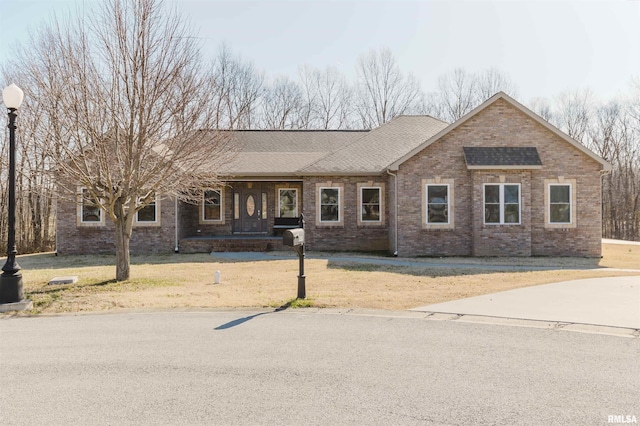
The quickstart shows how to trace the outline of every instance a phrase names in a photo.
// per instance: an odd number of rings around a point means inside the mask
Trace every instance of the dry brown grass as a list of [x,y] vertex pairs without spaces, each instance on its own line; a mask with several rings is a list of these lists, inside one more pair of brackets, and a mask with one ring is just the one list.
[[[118,283],[110,279],[116,274],[112,256],[55,256],[51,254],[20,256],[19,260],[24,270],[25,291],[34,304],[34,310],[26,313],[47,313],[157,308],[278,307],[292,300],[296,296],[298,261],[274,256],[272,260],[255,262],[219,261],[206,254],[188,255],[145,256],[133,257],[132,280]],[[527,286],[583,278],[624,275],[640,275],[640,271],[630,272],[603,269],[577,270],[563,268],[594,266],[594,259],[521,258],[497,259],[422,259],[409,266],[383,266],[327,259],[310,259],[306,260],[307,296],[311,305],[319,307],[402,309]],[[608,268],[640,268],[640,246],[604,245],[604,256],[599,265]],[[549,271],[523,271],[467,269],[456,267],[455,262],[462,263],[543,266],[556,265],[562,268]],[[76,284],[51,286],[47,284],[52,277],[78,274],[80,281]],[[222,284],[213,284],[215,270],[222,271]],[[435,267],[429,263],[450,263],[452,267]]]

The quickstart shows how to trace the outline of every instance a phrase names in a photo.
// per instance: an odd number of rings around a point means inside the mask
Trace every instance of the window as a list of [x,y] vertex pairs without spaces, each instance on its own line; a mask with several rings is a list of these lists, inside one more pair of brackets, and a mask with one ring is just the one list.
[[485,224],[520,224],[520,184],[484,184],[484,207],[485,212],[484,221]]
[[548,184],[548,198],[549,202],[548,209],[548,222],[551,224],[572,224],[572,193],[570,184]]
[[455,207],[455,198],[454,194],[455,186],[455,180],[452,178],[448,178],[440,176],[433,177],[422,179],[422,208],[422,229],[438,231],[455,229],[454,217]]
[[222,221],[222,197],[221,190],[205,190],[203,196],[203,204],[202,217],[203,221]]
[[[152,201],[148,204],[140,209],[136,214],[136,223],[157,223],[157,199],[154,194]],[[142,202],[142,199],[138,201]]]
[[381,187],[360,187],[360,222],[381,222]]
[[100,223],[102,220],[102,211],[89,192],[86,188],[82,188],[81,221],[81,223]]
[[320,222],[340,222],[340,187],[320,187]]
[[287,218],[298,217],[298,190],[294,188],[280,188],[278,191],[279,213],[279,217],[283,218]]
[[426,224],[449,224],[449,184],[426,184],[427,202],[427,211]]

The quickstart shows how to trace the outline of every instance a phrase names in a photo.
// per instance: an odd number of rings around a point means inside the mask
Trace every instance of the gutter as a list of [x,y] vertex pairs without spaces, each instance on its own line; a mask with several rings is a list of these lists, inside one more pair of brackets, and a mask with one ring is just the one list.
[[179,252],[178,237],[179,239],[178,225],[179,221],[178,220],[178,198],[176,195],[175,200],[174,214],[175,218],[175,227],[174,225],[175,231],[175,237],[174,252],[177,253]]
[[386,169],[387,174],[394,177],[394,196],[395,216],[394,225],[395,229],[394,236],[394,251],[393,255],[397,257],[398,255],[398,191],[397,174],[392,173],[389,169]]

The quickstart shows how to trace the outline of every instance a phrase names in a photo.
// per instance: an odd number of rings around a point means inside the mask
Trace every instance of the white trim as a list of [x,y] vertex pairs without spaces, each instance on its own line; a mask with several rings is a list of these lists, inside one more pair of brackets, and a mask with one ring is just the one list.
[[[320,186],[318,190],[318,221],[322,224],[342,224],[342,214],[341,210],[342,202],[342,196],[341,192],[342,188],[338,186]],[[337,210],[338,216],[337,220],[322,220],[322,191],[326,189],[334,189],[338,191]],[[332,204],[324,204],[327,205],[334,205]]]
[[[344,183],[328,181],[323,182],[315,182],[315,191],[314,195],[315,201],[315,224],[317,228],[340,228],[344,227],[344,201],[343,197],[344,189]],[[321,221],[321,194],[324,189],[338,189],[338,221]]]
[[175,231],[174,250],[175,254],[179,252],[179,236],[178,205],[178,198],[176,195],[174,203],[174,211]]
[[297,187],[283,187],[277,186],[277,206],[276,217],[281,217],[281,196],[280,191],[295,191],[295,215],[290,217],[299,217],[299,192]]
[[[548,213],[548,219],[547,223],[553,225],[569,225],[573,223],[572,218],[573,209],[572,202],[572,185],[569,183],[550,183],[547,185],[548,195],[548,201],[547,205]],[[551,189],[555,186],[569,187],[569,198],[568,202],[569,206],[569,222],[551,222],[551,208],[552,204],[560,204],[564,205],[568,203],[552,203],[551,196]]]
[[[224,208],[224,193],[223,188],[210,188],[202,191],[202,196],[200,210],[200,224],[224,224],[225,211]],[[205,194],[210,191],[219,192],[219,198],[220,202],[218,206],[220,210],[220,219],[205,219]]]
[[140,221],[138,217],[140,210],[136,211],[134,219],[134,226],[156,226],[160,224],[160,211],[159,200],[157,194],[155,194],[153,202],[144,207],[144,208],[148,207],[152,205],[155,207],[154,212],[154,221]]
[[[425,212],[426,212],[424,220],[426,225],[435,226],[446,226],[450,225],[451,220],[450,207],[450,199],[451,187],[449,183],[425,183]],[[443,186],[447,188],[446,203],[446,214],[447,222],[429,222],[429,196],[428,198],[429,191],[429,187],[434,186]]]
[[[382,200],[383,194],[383,190],[381,186],[368,185],[366,186],[359,186],[358,208],[358,222],[364,225],[369,224],[378,224],[382,223],[383,213],[383,204]],[[376,220],[366,220],[362,218],[363,196],[363,189],[377,189],[379,194],[378,200],[379,214],[379,218]]]
[[99,219],[98,221],[85,221],[84,218],[84,200],[85,202],[84,191],[88,189],[85,187],[79,187],[78,199],[77,218],[77,225],[82,226],[103,226],[105,223],[105,215],[102,209],[99,204],[95,204],[98,211]]
[[[556,179],[545,179],[544,198],[545,207],[544,214],[544,227],[547,229],[562,229],[577,228],[577,193],[576,189],[577,179],[567,179],[563,177],[560,177]],[[551,186],[569,186],[569,198],[570,218],[570,222],[551,222]]]
[[[483,212],[483,224],[488,226],[499,225],[522,225],[522,189],[520,183],[503,182],[505,183],[484,183],[482,192],[483,194],[483,202],[482,206]],[[505,222],[504,219],[505,204],[504,189],[505,186],[518,186],[518,222]],[[492,222],[488,223],[486,220],[486,186],[499,186],[499,222]],[[515,203],[508,203],[510,205]]]

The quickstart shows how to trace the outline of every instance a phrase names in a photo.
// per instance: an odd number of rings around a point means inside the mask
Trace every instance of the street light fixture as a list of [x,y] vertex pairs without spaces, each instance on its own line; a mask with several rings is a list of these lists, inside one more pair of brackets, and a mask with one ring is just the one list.
[[4,88],[2,93],[3,101],[8,110],[9,122],[8,126],[9,130],[9,168],[8,231],[7,258],[6,262],[2,268],[3,273],[0,276],[0,304],[23,302],[24,296],[21,269],[16,260],[17,253],[15,239],[15,224],[16,220],[15,215],[16,208],[15,191],[16,187],[15,170],[15,153],[16,149],[15,144],[15,137],[17,110],[22,103],[24,96],[23,91],[16,84],[12,84]]

